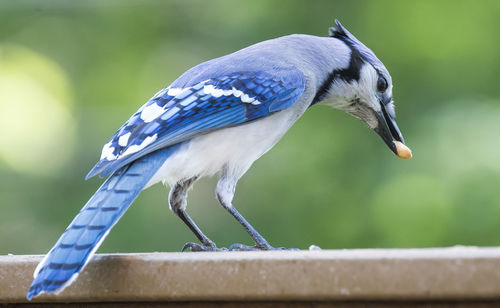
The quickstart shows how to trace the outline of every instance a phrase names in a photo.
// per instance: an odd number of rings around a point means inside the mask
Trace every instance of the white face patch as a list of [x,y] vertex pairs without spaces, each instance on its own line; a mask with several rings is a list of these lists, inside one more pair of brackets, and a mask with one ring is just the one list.
[[376,83],[378,79],[378,74],[370,64],[366,64],[361,67],[359,81],[354,80],[349,83],[341,79],[336,80],[331,87],[325,101],[325,103],[335,108],[348,112],[354,100],[369,107],[376,111],[380,111],[380,105],[377,97],[376,88]]
[[165,108],[161,107],[155,103],[153,103],[142,110],[140,117],[145,123],[149,123],[157,118],[165,112]]
[[119,137],[118,144],[123,147],[125,147],[128,143],[128,141],[131,135],[131,132],[129,132]]
[[380,111],[381,109],[377,94],[376,86],[378,78],[378,73],[370,64],[366,64],[361,67],[360,73],[360,78],[358,84],[355,88],[362,103],[364,103],[371,108],[376,111]]
[[113,153],[115,149],[114,147],[111,147],[111,142],[107,142],[103,147],[101,156],[100,160],[105,159],[109,161],[113,160],[117,158],[117,156],[113,154]]
[[[381,107],[376,86],[378,78],[378,72],[369,64],[364,64],[361,69],[359,81],[354,80],[350,82],[340,79],[336,80],[331,87],[325,101],[325,103],[337,109],[340,109],[353,116],[361,119],[367,123],[370,128],[374,129],[378,124],[377,113],[381,112]],[[392,105],[389,105],[389,110]]]
[[128,147],[125,152],[124,152],[119,156],[122,157],[131,154],[135,153],[143,149],[150,144],[156,140],[158,135],[156,134],[154,134],[154,135],[146,137],[142,142],[140,145],[133,145]]

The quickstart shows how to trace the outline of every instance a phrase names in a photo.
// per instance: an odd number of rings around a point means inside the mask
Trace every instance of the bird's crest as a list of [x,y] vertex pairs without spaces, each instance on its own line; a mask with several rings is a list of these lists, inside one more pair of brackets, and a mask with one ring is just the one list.
[[385,68],[381,61],[379,60],[371,50],[362,43],[353,35],[335,18],[335,26],[329,28],[329,37],[340,39],[352,48],[359,52],[364,60],[373,65],[376,69],[380,69],[384,70]]
[[343,37],[347,38],[351,35],[350,34],[342,25],[336,18],[335,20],[335,26],[330,27],[329,30],[329,36],[338,38]]

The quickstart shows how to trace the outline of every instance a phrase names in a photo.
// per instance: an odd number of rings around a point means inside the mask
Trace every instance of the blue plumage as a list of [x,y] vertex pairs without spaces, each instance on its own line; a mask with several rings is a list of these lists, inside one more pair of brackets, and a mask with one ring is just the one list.
[[[216,196],[220,203],[245,229],[255,242],[255,246],[236,245],[231,247],[238,249],[274,249],[243,217],[232,204],[237,182],[257,159],[274,146],[292,125],[312,104],[325,103],[362,119],[382,137],[391,150],[397,153],[395,142],[404,142],[393,117],[391,78],[384,66],[369,49],[337,23],[337,29],[332,30],[331,37],[319,37],[307,35],[292,35],[262,42],[225,56],[202,63],[185,72],[168,87],[157,93],[132,116],[103,147],[101,158],[87,176],[110,176],[83,208],[35,271],[35,278],[26,297],[31,299],[41,293],[59,292],[71,283],[87,263],[109,231],[143,189],[161,181],[170,185],[169,208],[190,228],[199,240],[200,244],[190,242],[184,247],[195,251],[215,251],[219,250],[186,213],[187,192],[197,179],[218,173],[220,177],[216,187]],[[386,86],[381,92],[376,80],[386,80]]]
[[101,241],[130,205],[157,170],[170,155],[175,152],[178,147],[175,146],[160,150],[139,159],[110,176],[81,210],[71,223],[55,245],[48,254],[35,273],[35,278],[27,294],[29,300],[41,292],[49,293],[61,288],[70,283],[83,268],[87,262],[88,257],[97,249]]
[[[237,125],[252,121],[291,106],[303,92],[305,84],[304,78],[297,78],[295,83],[286,83],[274,76],[261,72],[238,72],[230,75],[206,80],[193,85],[178,89],[168,88],[161,91],[136,112],[118,131],[107,143],[108,149],[112,149],[111,159],[103,157],[88,174],[87,178],[99,174],[106,176],[139,157],[151,152],[207,133],[215,129]],[[152,110],[157,107],[156,117],[150,121],[144,119],[145,110]],[[129,135],[126,145],[120,145],[120,136]],[[155,139],[142,148],[144,141]],[[131,151],[133,146],[140,150]]]
[[[122,215],[166,159],[179,148],[180,144],[184,141],[219,128],[228,127],[252,121],[288,107],[296,101],[303,91],[305,84],[300,78],[296,84],[285,83],[280,79],[264,73],[242,72],[200,82],[194,85],[175,90],[175,95],[169,95],[170,88],[163,89],[138,110],[117,132],[108,142],[109,148],[115,148],[111,154],[115,159],[101,159],[89,173],[87,178],[98,174],[105,176],[112,174],[87,203],[63,234],[43,263],[26,297],[30,299],[42,291],[50,293],[71,282],[81,270],[107,233]],[[159,110],[156,117],[144,120],[141,116],[147,108],[153,107]],[[153,141],[139,151],[126,154],[127,149],[142,144],[153,136]],[[120,145],[120,137],[129,134],[126,145]],[[241,97],[246,94],[246,100]]]

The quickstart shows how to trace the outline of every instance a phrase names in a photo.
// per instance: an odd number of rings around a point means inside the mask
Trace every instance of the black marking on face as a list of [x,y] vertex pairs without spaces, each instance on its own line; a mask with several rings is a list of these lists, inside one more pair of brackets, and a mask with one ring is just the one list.
[[[341,24],[338,20],[335,20],[335,26],[329,29],[329,37],[340,40],[341,41],[348,46],[351,51],[351,56],[349,66],[348,68],[340,70],[335,70],[329,74],[329,75],[319,88],[311,104],[312,106],[325,98],[326,94],[336,80],[341,79],[348,83],[352,81],[359,81],[361,68],[366,63],[370,64],[378,71],[380,75],[384,77],[388,87],[389,86],[387,76],[383,76],[377,68],[384,67],[384,66],[371,50],[358,40],[349,32]],[[380,89],[382,89],[386,86],[381,84]]]
[[346,42],[347,46],[351,49],[351,56],[349,66],[347,69],[336,70],[338,74],[338,78],[342,79],[347,82],[355,81],[359,81],[361,68],[365,62],[360,53],[351,45]]
[[352,81],[359,81],[361,68],[365,62],[362,56],[357,49],[355,49],[349,41],[343,40],[341,39],[351,50],[350,62],[348,67],[344,69],[337,69],[331,72],[326,79],[321,85],[314,98],[311,104],[311,106],[319,102],[324,99],[329,90],[333,84],[337,79],[341,79],[348,83]]
[[334,71],[330,73],[326,80],[322,83],[313,100],[311,104],[311,106],[323,100],[334,81],[336,77],[337,72],[334,70]]

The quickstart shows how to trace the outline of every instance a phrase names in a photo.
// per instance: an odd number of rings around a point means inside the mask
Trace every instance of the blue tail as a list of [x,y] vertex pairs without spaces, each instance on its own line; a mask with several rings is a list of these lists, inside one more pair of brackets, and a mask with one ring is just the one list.
[[157,151],[143,157],[124,167],[110,176],[91,198],[74,219],[51,250],[37,267],[34,273],[34,279],[27,294],[27,299],[29,300],[41,293],[59,292],[72,283],[98,248],[110,230],[120,218],[152,177],[165,161],[179,146],[175,146]]

